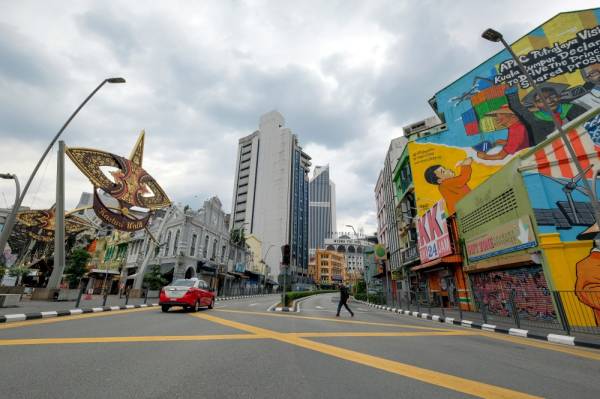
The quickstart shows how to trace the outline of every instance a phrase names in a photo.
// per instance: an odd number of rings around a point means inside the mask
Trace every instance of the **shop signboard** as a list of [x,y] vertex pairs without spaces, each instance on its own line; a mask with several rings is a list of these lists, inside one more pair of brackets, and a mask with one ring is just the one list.
[[444,200],[439,200],[422,216],[417,219],[417,225],[419,252],[421,262],[425,263],[438,258],[452,254],[452,250],[447,221],[445,213],[445,207]]
[[465,241],[466,251],[470,262],[473,262],[488,258],[505,254],[537,246],[537,244],[529,216],[524,216],[507,222]]

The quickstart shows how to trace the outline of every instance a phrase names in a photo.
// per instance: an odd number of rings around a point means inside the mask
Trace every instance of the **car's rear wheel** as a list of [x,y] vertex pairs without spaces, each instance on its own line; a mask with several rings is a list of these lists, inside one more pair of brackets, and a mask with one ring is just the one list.
[[214,304],[215,302],[214,298],[213,298],[208,306],[208,309],[212,309],[214,308]]
[[170,307],[171,306],[166,305],[162,305],[161,308],[162,312],[168,312]]

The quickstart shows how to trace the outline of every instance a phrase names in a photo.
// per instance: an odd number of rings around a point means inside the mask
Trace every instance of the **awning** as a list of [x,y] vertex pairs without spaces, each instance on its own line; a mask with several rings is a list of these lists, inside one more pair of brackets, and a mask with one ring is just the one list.
[[411,268],[411,271],[416,271],[426,269],[437,265],[441,263],[462,263],[462,257],[459,255],[451,255],[440,258],[431,261]]
[[105,274],[120,275],[120,273],[118,270],[102,269],[91,269],[88,273]]
[[246,279],[250,278],[249,277],[241,273],[233,272],[229,272],[227,273],[237,278]]

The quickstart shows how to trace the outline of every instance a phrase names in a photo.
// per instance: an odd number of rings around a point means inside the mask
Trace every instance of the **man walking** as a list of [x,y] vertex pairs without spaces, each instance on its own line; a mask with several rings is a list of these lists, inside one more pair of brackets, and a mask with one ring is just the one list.
[[349,297],[348,289],[342,282],[340,285],[340,299],[338,305],[336,317],[339,317],[342,306],[343,305],[351,315],[351,317],[354,317],[354,314],[347,304],[347,301]]

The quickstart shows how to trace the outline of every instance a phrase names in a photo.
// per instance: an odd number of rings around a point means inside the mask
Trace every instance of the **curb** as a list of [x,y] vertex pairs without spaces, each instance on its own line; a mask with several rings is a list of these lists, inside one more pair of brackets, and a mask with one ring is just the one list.
[[497,327],[496,325],[484,323],[482,324],[467,320],[460,320],[450,317],[446,317],[424,313],[387,307],[388,306],[377,305],[363,301],[356,301],[373,308],[414,317],[470,328],[521,337],[535,339],[568,346],[578,346],[597,349],[600,349],[600,343],[591,342],[579,339],[577,337],[550,333],[546,335],[540,334],[527,330],[515,328],[509,328]]
[[36,312],[4,315],[0,316],[0,323],[6,323],[29,320],[53,318],[89,313],[107,312],[121,310],[127,310],[139,308],[154,307],[158,307],[157,302],[152,304],[129,305],[115,306],[109,306],[89,308],[79,308],[67,310]]
[[[112,311],[151,307],[156,307],[160,305],[157,303],[150,304],[128,305],[114,306],[110,306],[87,308],[79,308],[67,310],[49,311],[14,314],[0,315],[0,323],[6,323],[29,320],[42,319],[75,315],[87,313],[107,312]],[[273,294],[263,294],[259,295],[255,295],[228,297],[216,298],[216,301],[251,298],[271,295]]]
[[259,294],[257,295],[235,296],[227,297],[216,297],[215,301],[235,300],[236,299],[244,299],[251,298],[260,297],[272,295],[276,295],[274,294]]

